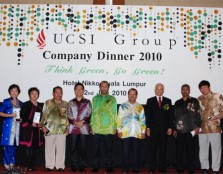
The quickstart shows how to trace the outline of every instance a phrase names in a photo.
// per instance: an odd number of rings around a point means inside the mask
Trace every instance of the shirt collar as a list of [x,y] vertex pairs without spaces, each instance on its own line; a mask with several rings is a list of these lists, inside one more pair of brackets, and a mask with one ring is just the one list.
[[72,100],[76,101],[74,102],[84,102],[85,100],[84,96],[80,101],[78,101],[76,97]]
[[137,103],[137,101],[133,104],[128,101],[127,102],[128,104],[132,106],[136,105]]
[[156,96],[157,102],[159,99],[159,97],[161,97],[161,101],[163,101],[163,96]]
[[185,101],[192,99],[191,98],[191,97],[190,95],[186,100],[184,100],[182,96],[181,100]]
[[212,91],[210,91],[209,94],[205,95],[208,97],[212,96],[213,92],[212,94]]
[[104,97],[102,94],[98,94],[101,95],[99,96],[103,98],[108,96],[109,94],[107,93]]

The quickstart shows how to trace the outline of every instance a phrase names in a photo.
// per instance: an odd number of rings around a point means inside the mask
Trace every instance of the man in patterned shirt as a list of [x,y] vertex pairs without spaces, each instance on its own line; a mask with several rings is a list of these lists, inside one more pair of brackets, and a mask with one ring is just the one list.
[[[200,110],[199,103],[197,99],[190,96],[190,87],[188,84],[184,84],[183,86],[182,84],[181,90],[182,98],[176,101],[174,107],[174,113],[175,111],[174,118],[174,137],[176,137],[176,157],[177,169],[177,173],[184,173],[184,170],[187,169],[189,174],[193,174],[194,172],[194,137],[199,133],[200,121],[201,123],[200,116]],[[184,156],[186,156],[185,164],[184,162]]]
[[146,123],[144,109],[142,105],[137,102],[136,101],[138,93],[136,89],[135,88],[131,88],[128,92],[128,101],[120,105],[118,115],[117,123],[118,137],[122,139],[122,143],[123,165],[123,173],[128,173],[129,167],[130,167],[129,162],[130,155],[132,150],[133,158],[132,156],[133,161],[132,163],[133,173],[139,173],[140,162],[140,147],[141,139],[145,139]]
[[45,136],[45,163],[46,171],[49,172],[54,170],[54,167],[56,167],[57,171],[62,172],[64,171],[65,165],[65,156],[66,140],[66,136],[68,133],[68,128],[69,124],[67,114],[67,102],[62,100],[63,92],[62,88],[58,86],[53,88],[53,99],[47,100],[44,104],[43,110],[43,114],[40,125],[42,128],[43,132]]
[[210,83],[204,80],[199,83],[199,87],[200,91],[202,94],[198,99],[200,104],[201,112],[201,132],[199,135],[199,140],[200,152],[199,152],[201,167],[203,174],[207,174],[208,173],[209,165],[209,147],[211,143],[212,157],[212,166],[213,174],[218,174],[219,172],[221,156],[221,132],[220,119],[222,119],[223,115],[223,100],[222,95],[221,95],[217,93],[213,93],[210,88]]
[[92,116],[90,122],[91,133],[94,135],[94,144],[93,148],[94,162],[94,167],[92,171],[94,173],[98,173],[99,171],[99,164],[100,146],[100,142],[103,142],[103,146],[105,149],[106,156],[106,160],[105,165],[107,174],[108,173],[112,173],[113,171],[112,160],[113,142],[114,134],[116,133],[116,129],[117,107],[116,98],[108,94],[109,88],[109,83],[106,81],[102,81],[99,86],[100,88],[100,94],[97,95],[93,98],[92,103]]
[[71,169],[74,173],[79,167],[79,169],[81,173],[85,172],[85,168],[87,164],[86,161],[86,154],[87,148],[86,150],[87,144],[87,138],[90,132],[89,127],[89,122],[91,114],[91,103],[89,99],[84,98],[84,85],[81,83],[77,83],[74,88],[75,96],[75,98],[69,101],[68,106],[68,118],[70,123],[69,132],[72,143],[72,153],[71,151],[72,164]]

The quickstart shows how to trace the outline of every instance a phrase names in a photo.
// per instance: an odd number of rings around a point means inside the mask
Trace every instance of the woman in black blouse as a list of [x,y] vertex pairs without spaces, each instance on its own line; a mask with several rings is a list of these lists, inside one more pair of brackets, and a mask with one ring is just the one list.
[[39,97],[39,90],[35,87],[28,89],[28,93],[30,100],[24,103],[21,109],[20,115],[22,120],[21,124],[20,133],[20,145],[24,145],[26,149],[26,159],[27,168],[30,172],[35,170],[35,150],[43,145],[44,141],[44,139],[42,131],[40,130],[39,123],[42,113],[43,105],[42,103],[38,103],[37,101]]

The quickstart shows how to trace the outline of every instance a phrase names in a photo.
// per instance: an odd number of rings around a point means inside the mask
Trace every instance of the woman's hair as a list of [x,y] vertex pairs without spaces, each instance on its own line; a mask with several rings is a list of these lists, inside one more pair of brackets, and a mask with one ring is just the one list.
[[28,94],[30,98],[31,93],[34,91],[36,91],[38,94],[39,97],[40,92],[38,88],[36,87],[32,87],[28,90]]
[[13,84],[11,85],[10,85],[8,89],[8,93],[10,94],[11,90],[15,88],[16,88],[19,94],[20,94],[21,91],[19,86],[17,84]]

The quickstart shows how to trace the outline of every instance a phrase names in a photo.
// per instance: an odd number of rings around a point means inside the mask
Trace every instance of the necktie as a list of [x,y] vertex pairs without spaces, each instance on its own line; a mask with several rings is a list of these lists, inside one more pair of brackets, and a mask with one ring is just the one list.
[[162,100],[161,102],[161,97],[159,97],[158,102],[159,108],[161,108]]

